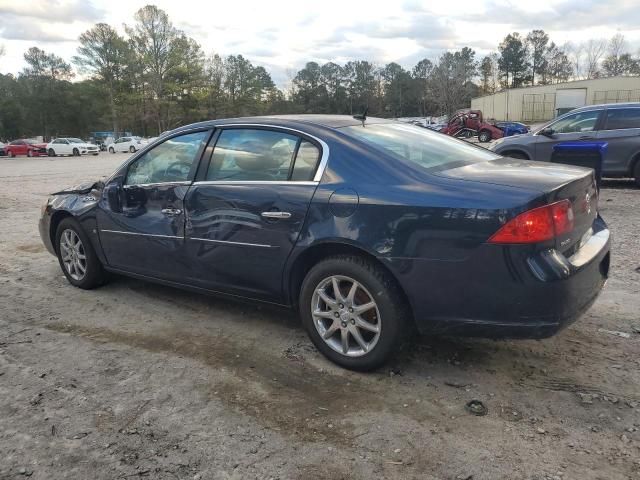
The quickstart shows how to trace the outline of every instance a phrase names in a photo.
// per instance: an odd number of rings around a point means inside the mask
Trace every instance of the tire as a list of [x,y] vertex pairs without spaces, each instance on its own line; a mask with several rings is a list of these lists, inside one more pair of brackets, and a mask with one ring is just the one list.
[[113,147],[111,147],[110,146],[109,151],[111,154],[115,154],[115,151]]
[[634,179],[636,184],[640,189],[640,160],[639,158],[636,162],[634,169]]
[[[357,371],[368,371],[380,367],[397,351],[409,330],[410,318],[403,295],[394,280],[381,267],[362,257],[347,255],[340,255],[322,260],[310,270],[303,281],[299,299],[299,309],[303,324],[315,346],[329,359],[340,366]],[[356,307],[371,304],[372,299],[374,306],[362,311],[359,315]],[[333,278],[337,280],[340,298],[335,296],[333,285]],[[367,347],[366,350],[351,332],[355,330],[359,332],[360,339]],[[347,354],[344,353],[343,335],[346,330]],[[358,284],[354,295],[349,295],[354,281]],[[322,316],[312,315],[312,308],[323,312]],[[323,290],[324,296],[318,294],[318,290]],[[365,322],[368,328],[360,328]],[[322,299],[327,298],[333,302],[327,302]]]
[[16,156],[14,152],[12,151],[10,151],[9,154],[10,158],[15,158]]
[[[55,243],[55,247],[60,266],[65,276],[70,283],[75,286],[84,289],[93,289],[103,284],[106,277],[104,269],[95,252],[91,244],[89,239],[80,225],[75,219],[68,217],[61,221],[56,230]],[[72,239],[77,239],[81,244],[80,248],[76,249],[73,259],[66,264],[63,258],[65,251],[69,251],[69,245],[74,243]],[[84,266],[85,270],[82,274],[82,269],[74,266],[68,267],[69,263],[82,262],[80,255],[84,256]]]
[[51,148],[47,151],[49,157],[56,157],[56,155],[55,151]]
[[74,157],[75,156],[80,156],[79,150],[76,148],[74,148],[72,153]]
[[503,156],[512,158],[516,159],[529,160],[528,156],[526,154],[519,152],[507,152],[503,154]]
[[134,146],[130,146],[129,148],[129,152],[131,153],[135,153],[136,151],[135,147]]
[[478,134],[478,138],[479,142],[484,143],[490,142],[492,138],[491,132],[487,130],[483,130]]
[[33,158],[33,152],[32,150],[28,150],[27,153],[27,157],[31,158],[32,156]]

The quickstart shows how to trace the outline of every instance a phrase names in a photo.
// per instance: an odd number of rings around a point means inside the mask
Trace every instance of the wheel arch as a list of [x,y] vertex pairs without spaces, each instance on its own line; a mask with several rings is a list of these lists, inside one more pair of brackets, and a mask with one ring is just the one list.
[[56,210],[52,215],[50,223],[49,234],[50,239],[55,251],[56,247],[55,234],[61,221],[66,218],[73,217],[75,216],[66,210]]
[[[302,283],[306,275],[313,266],[324,259],[338,255],[351,255],[363,257],[370,261],[384,270],[389,277],[393,280],[407,305],[411,305],[409,299],[400,282],[392,270],[381,260],[365,248],[361,246],[339,241],[327,241],[318,243],[308,247],[296,257],[288,270],[288,275],[286,278],[286,284],[287,290],[285,293],[289,304],[296,308],[298,304],[298,300]],[[415,324],[413,317],[413,311],[409,308],[411,315],[411,323]]]

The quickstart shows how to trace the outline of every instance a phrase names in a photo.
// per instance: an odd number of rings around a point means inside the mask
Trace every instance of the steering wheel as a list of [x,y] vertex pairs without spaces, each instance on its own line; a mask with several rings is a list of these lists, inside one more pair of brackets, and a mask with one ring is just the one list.
[[189,163],[182,161],[176,161],[167,166],[164,172],[165,179],[187,179],[191,166]]

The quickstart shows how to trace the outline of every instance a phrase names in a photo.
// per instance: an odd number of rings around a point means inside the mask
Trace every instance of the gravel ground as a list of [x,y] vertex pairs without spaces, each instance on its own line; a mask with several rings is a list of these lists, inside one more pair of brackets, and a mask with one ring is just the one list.
[[[322,478],[523,479],[640,479],[640,191],[627,181],[607,181],[600,200],[601,211],[613,231],[615,244],[609,281],[598,301],[581,320],[555,337],[542,341],[493,341],[477,339],[421,338],[405,349],[392,365],[372,374],[358,374],[339,369],[317,354],[291,312],[226,301],[119,277],[96,291],[82,291],[67,284],[55,259],[43,249],[37,231],[38,210],[49,192],[111,172],[127,155],[104,155],[86,158],[0,159],[0,246],[0,478],[73,479],[151,478],[158,479]],[[488,415],[476,418],[463,407],[471,399],[480,399],[488,408]],[[626,332],[624,338],[601,330]]]

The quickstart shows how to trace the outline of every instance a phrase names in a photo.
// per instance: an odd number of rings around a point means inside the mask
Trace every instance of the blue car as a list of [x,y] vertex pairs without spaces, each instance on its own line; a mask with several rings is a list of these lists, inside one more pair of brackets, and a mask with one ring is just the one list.
[[502,130],[504,133],[504,137],[516,135],[525,134],[529,132],[529,127],[519,122],[496,122],[495,126]]
[[549,336],[578,318],[595,300],[609,273],[609,230],[598,214],[596,185],[593,170],[505,158],[484,149],[423,128],[382,119],[341,116],[297,115],[219,120],[190,125],[168,132],[136,153],[106,180],[88,183],[52,194],[43,207],[39,227],[44,246],[57,257],[66,278],[73,285],[88,290],[104,283],[108,271],[191,290],[275,304],[296,309],[315,346],[331,360],[349,369],[370,370],[382,365],[413,332],[503,337],[538,338]]

